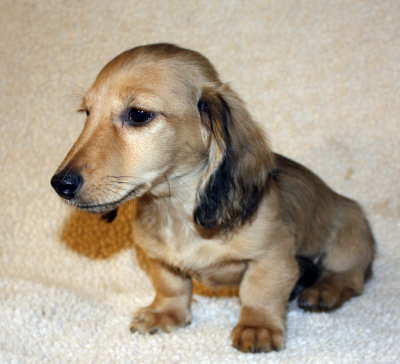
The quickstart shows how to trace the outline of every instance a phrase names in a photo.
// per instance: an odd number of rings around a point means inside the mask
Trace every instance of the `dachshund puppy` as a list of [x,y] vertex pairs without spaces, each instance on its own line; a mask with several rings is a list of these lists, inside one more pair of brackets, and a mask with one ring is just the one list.
[[332,191],[322,180],[304,166],[271,151],[264,134],[254,121],[239,96],[228,85],[221,82],[217,72],[208,60],[199,53],[169,44],[155,44],[133,48],[119,55],[104,67],[82,101],[81,110],[88,116],[83,130],[50,182],[58,194],[70,204],[86,211],[104,213],[112,211],[127,200],[137,199],[138,205],[134,225],[134,240],[147,257],[149,274],[156,292],[153,303],[135,313],[131,326],[132,331],[152,333],[158,330],[169,331],[186,325],[191,321],[192,277],[207,285],[238,286],[241,308],[239,320],[232,332],[232,346],[243,352],[266,352],[283,348],[288,299],[300,274],[296,256],[311,260],[321,268],[321,275],[315,284],[303,290],[298,300],[299,307],[311,311],[332,311],[351,298],[362,293],[365,281],[371,274],[375,242],[368,222],[358,203]]

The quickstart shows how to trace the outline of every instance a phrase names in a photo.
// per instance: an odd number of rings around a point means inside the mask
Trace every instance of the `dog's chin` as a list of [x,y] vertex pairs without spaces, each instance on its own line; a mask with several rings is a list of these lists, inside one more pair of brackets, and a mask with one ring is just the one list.
[[147,191],[146,186],[143,184],[136,187],[127,193],[122,197],[113,200],[109,202],[92,203],[85,201],[77,200],[73,200],[67,201],[69,204],[82,210],[87,211],[93,213],[105,213],[114,210],[123,203],[130,200],[137,198],[143,195]]
[[93,213],[106,213],[116,209],[121,203],[106,203],[104,204],[91,205],[85,204],[77,204],[73,205],[73,206],[85,211]]

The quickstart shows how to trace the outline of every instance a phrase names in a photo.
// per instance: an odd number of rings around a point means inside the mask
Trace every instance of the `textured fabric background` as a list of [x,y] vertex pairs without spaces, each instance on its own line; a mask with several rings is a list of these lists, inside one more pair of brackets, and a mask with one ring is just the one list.
[[[0,217],[0,363],[238,363],[399,363],[400,313],[399,302],[400,272],[400,196],[399,192],[400,140],[400,1],[396,0],[307,0],[205,1],[72,0],[66,1],[1,0],[0,5],[0,150],[1,172]],[[151,301],[153,292],[145,274],[139,269],[129,246],[129,221],[133,206],[127,204],[115,224],[107,225],[94,216],[71,210],[63,204],[49,186],[50,177],[81,130],[83,117],[76,113],[80,97],[104,64],[121,51],[140,44],[162,41],[171,42],[203,52],[215,64],[223,79],[231,84],[245,100],[256,119],[265,127],[276,150],[309,166],[338,191],[360,201],[366,209],[377,237],[379,250],[374,279],[367,287],[364,295],[332,314],[307,314],[292,305],[288,317],[287,348],[279,353],[251,355],[241,354],[230,347],[230,331],[239,315],[238,300],[196,297],[192,325],[175,333],[150,336],[131,335],[128,330],[132,311]]]

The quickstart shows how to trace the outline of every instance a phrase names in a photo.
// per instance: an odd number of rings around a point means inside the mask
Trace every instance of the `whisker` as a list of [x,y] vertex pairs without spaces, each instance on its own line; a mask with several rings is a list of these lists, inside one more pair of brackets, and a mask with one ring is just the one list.
[[114,181],[113,183],[121,184],[125,184],[135,186],[136,184],[131,182],[125,181]]
[[[110,192],[118,194],[117,193],[123,190],[120,186],[107,185],[103,185],[103,190],[106,190]],[[117,190],[116,187],[119,187]]]
[[114,194],[117,194],[119,191],[112,187],[114,187],[114,186],[110,184],[102,184],[95,186],[93,190],[96,191],[96,190],[102,192],[102,191],[106,191],[110,192]]
[[104,177],[108,178],[112,178],[116,179],[125,178],[133,178],[133,176],[128,176],[130,175],[126,176],[122,175],[123,176],[116,176],[108,175]]
[[164,172],[163,176],[165,179],[168,185],[169,194],[168,194],[170,198],[171,196],[172,195],[170,182],[166,174]]

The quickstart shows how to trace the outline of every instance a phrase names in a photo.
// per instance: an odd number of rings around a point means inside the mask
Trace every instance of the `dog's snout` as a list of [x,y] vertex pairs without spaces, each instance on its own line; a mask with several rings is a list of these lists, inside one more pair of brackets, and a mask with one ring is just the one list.
[[75,198],[81,187],[83,183],[83,179],[81,175],[77,172],[72,170],[63,170],[53,176],[51,180],[51,184],[55,191],[63,198],[69,200]]

